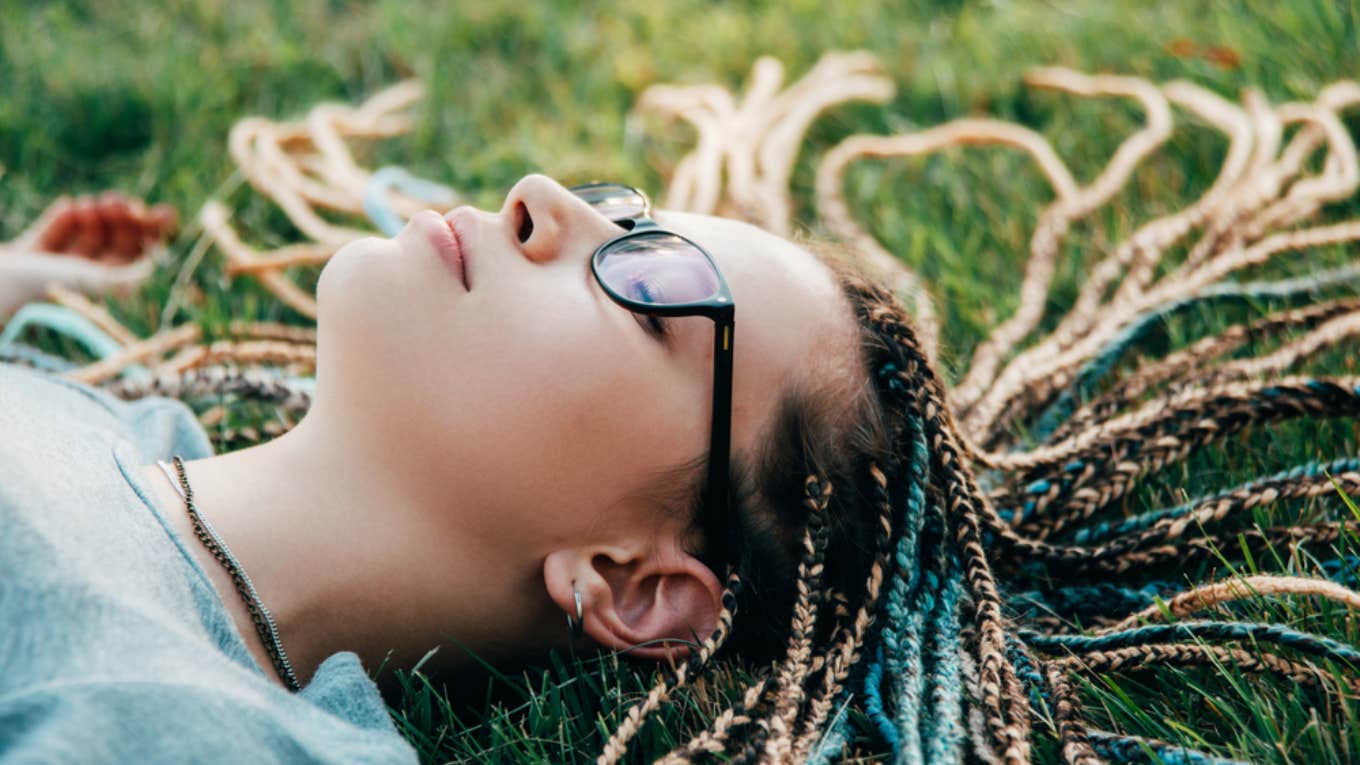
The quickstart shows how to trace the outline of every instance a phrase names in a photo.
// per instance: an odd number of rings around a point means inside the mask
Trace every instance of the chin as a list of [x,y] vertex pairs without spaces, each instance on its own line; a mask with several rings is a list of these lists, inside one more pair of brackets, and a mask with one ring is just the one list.
[[323,267],[316,286],[317,312],[317,362],[318,394],[324,389],[332,396],[339,393],[343,399],[352,399],[356,391],[375,384],[374,375],[393,361],[383,357],[393,333],[398,331],[402,311],[393,309],[404,304],[404,297],[395,279],[393,241],[374,237],[357,240],[341,248]]
[[327,304],[337,304],[350,299],[353,294],[363,289],[365,283],[373,280],[371,261],[395,247],[395,243],[391,240],[374,237],[365,237],[349,243],[339,249],[325,264],[319,277],[315,290],[319,313],[318,321]]
[[442,262],[405,249],[394,239],[364,238],[342,247],[324,266],[317,284],[317,362],[318,396],[344,407],[370,407],[375,397],[413,397],[406,388],[421,378],[421,359],[448,339],[446,332],[458,322],[458,292],[446,289],[447,279]]

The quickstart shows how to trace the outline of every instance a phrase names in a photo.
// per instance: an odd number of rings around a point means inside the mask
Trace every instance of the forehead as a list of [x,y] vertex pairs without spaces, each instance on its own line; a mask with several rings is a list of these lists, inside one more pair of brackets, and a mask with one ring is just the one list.
[[[658,222],[703,246],[713,257],[732,291],[735,308],[734,377],[734,441],[759,429],[781,397],[777,394],[815,370],[824,375],[829,368],[849,369],[854,345],[850,315],[831,271],[805,248],[748,224],[718,217],[666,211],[654,213]],[[711,323],[701,320],[690,339],[712,344]],[[706,370],[712,355],[700,353]]]
[[732,290],[739,314],[744,318],[756,318],[777,307],[776,302],[810,302],[809,312],[794,310],[776,310],[778,314],[789,321],[821,323],[826,320],[825,311],[837,303],[837,288],[828,269],[806,249],[790,241],[743,222],[712,216],[661,210],[653,214],[661,224],[693,240],[705,248],[715,260]]

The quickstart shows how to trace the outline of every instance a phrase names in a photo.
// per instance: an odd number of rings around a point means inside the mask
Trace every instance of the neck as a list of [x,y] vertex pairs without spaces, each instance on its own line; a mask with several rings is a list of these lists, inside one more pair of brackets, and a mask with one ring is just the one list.
[[[355,651],[370,671],[385,661],[393,668],[410,668],[433,648],[441,647],[432,668],[457,671],[476,657],[495,662],[542,647],[544,637],[562,620],[543,589],[542,556],[500,540],[478,539],[463,531],[457,519],[465,517],[453,497],[446,507],[432,508],[404,492],[396,470],[385,470],[380,456],[364,454],[309,416],[288,434],[260,446],[185,463],[196,506],[235,555],[278,625],[280,640],[301,683],[306,684],[322,660],[338,651]],[[270,677],[276,675],[244,604],[224,569],[196,538],[182,500],[155,464],[143,468],[167,517],[208,574],[251,651]]]

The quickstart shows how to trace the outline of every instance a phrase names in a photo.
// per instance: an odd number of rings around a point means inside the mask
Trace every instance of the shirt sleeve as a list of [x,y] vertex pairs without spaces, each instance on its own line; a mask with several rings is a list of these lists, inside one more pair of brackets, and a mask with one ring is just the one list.
[[418,762],[414,750],[393,730],[369,729],[351,725],[300,701],[280,710],[268,695],[224,692],[201,686],[119,680],[48,685],[0,698],[0,765],[27,765],[39,763],[185,763],[211,765],[231,763],[357,765]]

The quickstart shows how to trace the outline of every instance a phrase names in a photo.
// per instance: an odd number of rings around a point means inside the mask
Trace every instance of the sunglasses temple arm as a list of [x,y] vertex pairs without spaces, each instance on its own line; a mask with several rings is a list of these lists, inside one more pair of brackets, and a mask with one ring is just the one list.
[[715,317],[713,401],[710,453],[708,463],[709,511],[715,515],[711,529],[730,527],[728,504],[730,474],[731,412],[733,364],[734,322],[731,314]]

